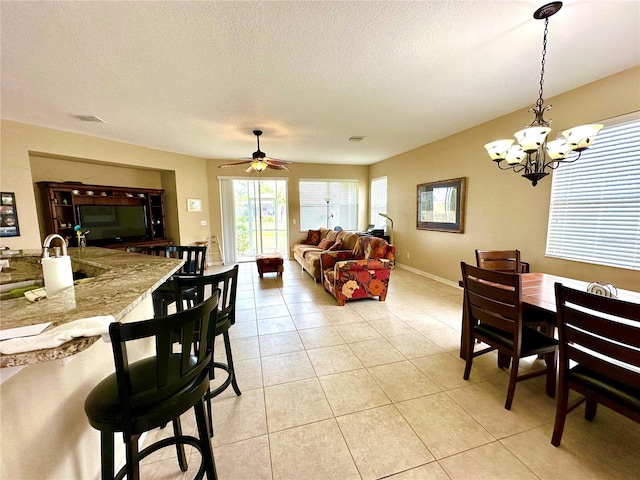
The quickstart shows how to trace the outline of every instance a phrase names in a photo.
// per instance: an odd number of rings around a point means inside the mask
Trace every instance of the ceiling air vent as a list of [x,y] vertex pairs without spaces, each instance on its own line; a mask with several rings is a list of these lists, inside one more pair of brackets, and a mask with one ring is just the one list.
[[365,136],[351,136],[348,140],[348,141],[355,142],[359,142],[366,138]]
[[105,123],[102,119],[96,116],[92,115],[72,115],[76,118],[84,122]]

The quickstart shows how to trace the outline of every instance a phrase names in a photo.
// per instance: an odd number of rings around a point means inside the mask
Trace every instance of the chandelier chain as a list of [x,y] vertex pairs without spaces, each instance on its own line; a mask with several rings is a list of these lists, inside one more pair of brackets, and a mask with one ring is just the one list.
[[543,96],[543,89],[545,68],[547,43],[548,25],[549,20],[548,16],[545,20],[545,27],[543,37],[543,45],[542,54],[541,67],[539,87],[539,97],[536,104],[538,108],[538,111],[542,111],[543,103],[544,103]]

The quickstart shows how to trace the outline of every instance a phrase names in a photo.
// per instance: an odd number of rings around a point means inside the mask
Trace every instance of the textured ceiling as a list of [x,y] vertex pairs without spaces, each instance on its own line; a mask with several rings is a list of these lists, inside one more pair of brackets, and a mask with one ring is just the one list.
[[[370,164],[536,103],[544,22],[532,19],[533,11],[543,4],[535,1],[450,1],[406,2],[216,2],[164,1],[118,2],[1,1],[1,89],[1,118],[87,134],[199,157],[232,160],[250,155],[256,149],[252,129],[262,128],[261,149],[273,157],[299,162]],[[570,1],[550,21],[545,83],[545,99],[640,64],[640,3],[636,1]],[[97,115],[107,123],[82,123],[72,115]],[[362,142],[347,142],[354,135],[367,136]]]

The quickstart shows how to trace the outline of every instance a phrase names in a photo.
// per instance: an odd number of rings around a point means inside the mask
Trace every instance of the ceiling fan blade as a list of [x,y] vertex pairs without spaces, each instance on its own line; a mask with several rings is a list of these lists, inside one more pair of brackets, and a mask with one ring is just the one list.
[[278,159],[270,157],[265,157],[264,161],[265,161],[270,164],[279,164],[283,165],[286,164],[290,164],[294,162]]
[[218,168],[221,168],[232,167],[240,165],[245,165],[252,162],[253,161],[252,159],[244,161],[238,162],[237,162],[221,165],[218,166]]
[[280,170],[289,171],[290,169],[285,165],[273,164],[269,164],[268,167],[269,168],[276,170]]

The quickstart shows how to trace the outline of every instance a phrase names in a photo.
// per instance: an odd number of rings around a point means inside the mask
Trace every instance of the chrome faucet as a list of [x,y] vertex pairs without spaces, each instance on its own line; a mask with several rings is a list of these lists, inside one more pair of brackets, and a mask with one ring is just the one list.
[[[58,234],[49,234],[45,239],[43,245],[43,249],[42,258],[49,258],[49,250],[51,243],[54,239],[58,239],[61,243],[62,247],[62,255],[67,257],[67,247],[66,242],[62,236]],[[60,247],[54,247],[55,257],[60,257]]]

